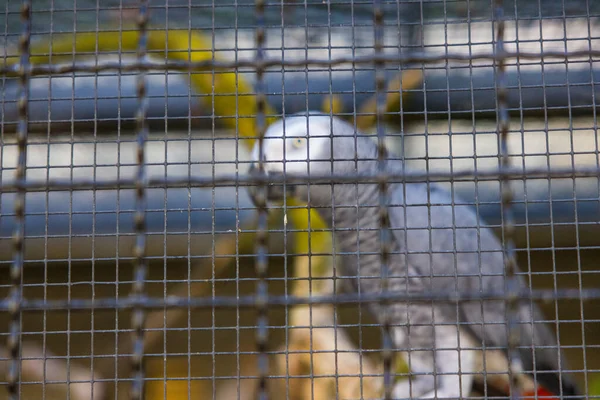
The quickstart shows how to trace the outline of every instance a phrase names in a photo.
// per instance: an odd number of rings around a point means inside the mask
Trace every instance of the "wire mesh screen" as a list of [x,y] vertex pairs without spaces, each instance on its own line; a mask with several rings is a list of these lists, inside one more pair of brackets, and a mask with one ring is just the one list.
[[581,0],[446,1],[442,0],[295,1],[248,0],[154,1],[5,1],[0,1],[0,19],[3,23],[0,176],[1,347],[2,399],[206,399],[593,398],[600,395],[600,280],[598,232],[600,219],[600,168],[597,113],[600,2]]

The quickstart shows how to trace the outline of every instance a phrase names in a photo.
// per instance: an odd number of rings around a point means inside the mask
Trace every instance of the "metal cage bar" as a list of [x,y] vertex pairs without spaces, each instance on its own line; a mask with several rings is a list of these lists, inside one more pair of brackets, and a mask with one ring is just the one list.
[[[514,51],[504,51],[502,55],[491,52],[480,52],[470,55],[449,52],[441,55],[429,54],[422,52],[413,52],[405,54],[359,56],[351,57],[345,56],[330,58],[309,58],[296,60],[292,59],[285,60],[265,57],[260,63],[255,60],[221,61],[217,60],[206,60],[197,62],[175,61],[167,61],[163,63],[135,62],[125,64],[117,62],[99,62],[93,65],[78,62],[50,64],[38,64],[30,66],[30,76],[47,75],[55,75],[76,72],[87,72],[94,73],[108,71],[133,72],[142,69],[149,71],[193,71],[222,70],[242,68],[259,68],[266,69],[272,67],[330,67],[343,64],[370,65],[377,63],[403,65],[418,63],[433,64],[449,61],[468,62],[483,60],[494,61],[518,59],[523,60],[553,59],[560,60],[567,60],[572,58],[595,57],[600,57],[600,50],[594,49],[590,50],[582,50],[564,51],[548,50],[540,52]],[[18,72],[15,65],[8,66],[0,66],[0,75],[14,75]]]
[[[10,354],[10,362],[7,379],[8,383],[7,388],[10,399],[20,399],[21,369],[22,313],[22,292],[24,260],[25,211],[26,189],[19,189],[14,207],[16,219],[15,230],[13,234],[13,263],[10,270],[11,286],[11,291],[8,303],[10,315],[10,323],[8,341],[8,350]],[[27,158],[28,123],[28,101],[30,70],[29,58],[31,27],[31,1],[24,0],[21,5],[21,13],[22,31],[19,40],[19,52],[20,58],[17,66],[20,88],[18,104],[19,121],[17,135],[18,157],[15,176],[15,181],[24,182],[26,178]]]
[[[385,76],[383,62],[375,62],[376,125],[378,151],[377,157],[379,177],[378,181],[379,199],[379,211],[381,267],[381,291],[384,296],[389,290],[389,282],[390,272],[389,267],[390,253],[392,249],[392,241],[389,217],[388,181],[385,170],[386,166],[387,151],[385,139],[386,135],[383,122],[386,105],[385,93]],[[391,314],[389,304],[382,301],[382,336],[384,395],[385,400],[391,400],[393,395],[393,343],[391,329]],[[374,0],[373,4],[374,22],[374,54],[377,56],[382,54],[384,49],[383,12],[380,0]]]
[[[176,177],[160,178],[156,177],[148,178],[146,182],[146,187],[176,188],[189,186],[197,188],[209,188],[233,186],[251,186],[271,184],[298,183],[324,184],[333,180],[337,183],[370,183],[378,181],[379,175],[370,173],[360,174],[333,174],[325,175],[315,174],[301,174],[284,178],[276,176],[267,178],[259,176],[244,174],[231,175],[227,174],[217,175],[213,178],[197,177]],[[600,173],[600,168],[594,167],[558,167],[550,169],[541,167],[533,167],[525,171],[514,167],[503,167],[495,169],[478,171],[468,169],[458,170],[451,173],[439,171],[432,171],[428,173],[417,171],[406,171],[402,173],[387,173],[388,183],[397,183],[420,182],[426,179],[438,182],[444,182],[476,179],[482,181],[496,181],[500,179],[557,178],[597,177]],[[135,179],[126,178],[114,179],[97,179],[76,178],[72,180],[58,179],[36,180],[32,179],[25,182],[11,181],[0,185],[0,193],[8,193],[23,190],[29,192],[53,190],[58,191],[100,189],[126,189],[135,188]]]
[[[257,313],[257,323],[255,335],[255,344],[259,353],[257,361],[258,373],[257,400],[268,400],[268,391],[267,384],[269,373],[269,361],[267,351],[269,337],[268,324],[268,262],[268,214],[266,194],[266,189],[265,185],[258,185],[257,190],[257,204],[258,214],[255,269],[258,280],[256,284],[256,300],[255,305]],[[260,172],[264,172],[263,157],[263,138],[266,127],[265,113],[266,101],[263,85],[263,77],[265,70],[263,63],[264,59],[264,47],[266,38],[265,23],[265,0],[255,0],[256,20],[255,38],[256,46],[256,74],[257,78],[256,93],[257,110],[256,127],[259,152],[258,168]]]
[[[134,252],[134,279],[131,297],[135,299],[143,299],[145,284],[148,274],[148,267],[146,257],[146,222],[145,218],[146,210],[146,163],[145,147],[148,134],[148,129],[146,125],[147,103],[146,74],[144,70],[140,70],[137,77],[137,91],[138,109],[136,119],[137,129],[136,150],[137,173],[135,178],[136,194],[136,208],[134,219],[136,238]],[[144,328],[146,317],[144,309],[136,306],[133,310],[131,324],[134,332],[133,343],[133,354],[131,364],[131,372],[133,379],[130,394],[131,400],[140,400],[144,398],[145,379],[144,356]],[[137,59],[142,63],[147,56],[147,28],[149,21],[147,0],[140,0],[137,23],[138,33]]]
[[[515,400],[520,398],[521,394],[518,388],[518,375],[523,368],[518,348],[520,342],[517,309],[518,302],[513,293],[518,284],[518,278],[516,274],[517,263],[515,246],[513,238],[514,232],[514,217],[511,209],[513,196],[512,188],[508,179],[501,179],[502,236],[503,254],[506,279],[505,285],[507,290],[507,326],[510,391],[510,397]],[[510,121],[508,112],[507,101],[506,68],[505,60],[501,59],[496,63],[496,88],[498,109],[497,126],[500,143],[499,147],[500,167],[505,168],[510,167],[508,143],[508,138]],[[496,43],[495,50],[496,54],[504,54],[505,50],[504,44],[505,36],[504,5],[503,0],[496,0],[494,6],[494,18],[496,25]]]

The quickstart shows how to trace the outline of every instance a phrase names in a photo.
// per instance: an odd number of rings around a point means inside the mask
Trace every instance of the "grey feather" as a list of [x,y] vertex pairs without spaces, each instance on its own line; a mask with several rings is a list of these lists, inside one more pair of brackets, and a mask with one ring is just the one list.
[[[450,192],[438,185],[421,183],[401,184],[389,184],[388,200],[390,227],[393,233],[393,245],[389,266],[391,273],[389,290],[482,292],[502,290],[505,286],[505,274],[501,243],[490,228],[477,218],[473,208],[455,203]],[[378,292],[381,286],[380,239],[378,220],[379,193],[376,184],[336,184],[332,186],[312,185],[298,188],[297,195],[306,200],[330,223],[334,233],[334,250],[342,260],[342,279],[350,280],[354,289],[363,292]],[[444,361],[431,350],[451,336],[457,341],[460,332],[468,332],[482,348],[507,350],[506,305],[500,300],[454,304],[393,304],[392,312],[396,333],[395,345],[402,350],[410,350],[414,355],[412,370],[417,373],[444,372]],[[294,116],[269,128],[267,137],[282,137],[285,124],[293,124],[289,131],[302,132],[302,124],[313,130],[327,130],[325,137],[332,133],[328,147],[314,140],[315,132],[307,135],[310,173],[370,173],[377,169],[377,146],[371,138],[355,135],[353,127],[340,120],[323,116],[311,116],[308,124],[305,116]],[[550,373],[538,375],[537,380],[555,394],[575,395],[578,391],[567,373],[556,374],[566,369],[565,361],[551,331],[543,322],[542,314],[535,304],[521,302],[518,309],[520,333],[520,353],[525,372]],[[427,374],[411,383],[411,394],[422,396],[436,384]],[[401,160],[386,160],[386,170],[390,172],[403,171]],[[286,173],[293,175],[295,168],[285,154]],[[274,148],[264,150],[268,162],[277,160],[269,158]],[[376,316],[382,313],[376,303],[371,310]],[[321,161],[329,158],[329,162],[314,162],[315,153]],[[526,288],[525,282],[520,278],[519,287]],[[310,149],[311,144],[323,149]]]

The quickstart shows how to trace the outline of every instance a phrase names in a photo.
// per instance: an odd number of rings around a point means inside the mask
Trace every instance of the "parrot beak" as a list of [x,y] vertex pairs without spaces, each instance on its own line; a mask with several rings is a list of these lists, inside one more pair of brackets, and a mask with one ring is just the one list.
[[[266,201],[283,201],[285,197],[289,196],[293,197],[295,194],[295,185],[286,184],[285,186],[280,183],[267,184],[266,191]],[[280,172],[266,171],[261,172],[256,163],[251,163],[248,173],[251,176],[262,176],[282,178],[284,174]],[[253,185],[248,188],[250,197],[255,206],[258,206],[261,202],[258,196],[257,186]]]

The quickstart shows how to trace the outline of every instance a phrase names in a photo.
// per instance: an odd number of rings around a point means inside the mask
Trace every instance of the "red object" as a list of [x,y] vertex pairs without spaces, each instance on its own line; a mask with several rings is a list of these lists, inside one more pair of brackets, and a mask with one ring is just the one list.
[[538,387],[537,393],[529,392],[525,392],[522,394],[522,398],[525,399],[532,400],[536,399],[543,400],[559,400],[559,397],[550,392],[544,388],[542,387]]

